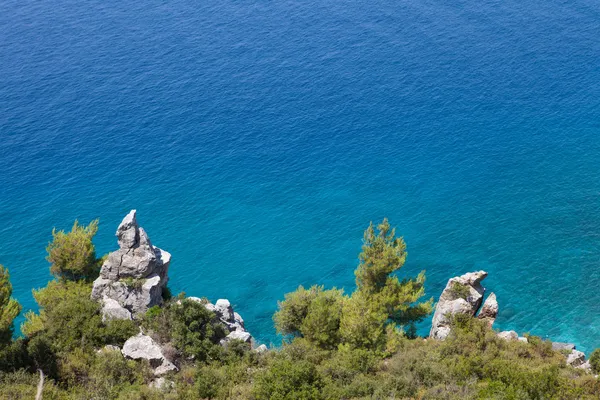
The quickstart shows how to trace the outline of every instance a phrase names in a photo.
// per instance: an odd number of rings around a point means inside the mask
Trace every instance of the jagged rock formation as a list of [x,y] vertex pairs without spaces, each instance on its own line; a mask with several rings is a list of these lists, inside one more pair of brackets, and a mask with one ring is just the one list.
[[[481,306],[485,290],[480,283],[488,274],[484,271],[478,271],[465,274],[461,276],[451,278],[448,282],[437,303],[432,323],[432,327],[430,333],[430,337],[436,339],[443,340],[450,334],[450,316],[457,314],[462,314],[475,316]],[[486,304],[481,318],[490,321],[490,326],[496,318],[498,311],[498,305],[494,294],[492,293]]]
[[491,327],[495,321],[498,314],[499,307],[497,301],[495,293],[491,293],[487,298],[484,303],[477,317],[479,319],[485,320],[488,324]]
[[154,374],[158,376],[163,375],[169,372],[178,370],[176,366],[164,356],[162,349],[152,338],[141,333],[128,339],[125,343],[121,351],[126,358],[137,360],[138,359],[147,359],[154,370]]
[[116,235],[118,239],[119,249],[109,254],[101,269],[100,275],[94,282],[92,293],[92,298],[103,302],[103,319],[112,318],[127,319],[146,312],[149,307],[162,304],[162,292],[168,280],[167,274],[171,255],[165,251],[153,246],[143,228],[139,227],[136,220],[136,210],[132,210],[123,220],[117,230]]

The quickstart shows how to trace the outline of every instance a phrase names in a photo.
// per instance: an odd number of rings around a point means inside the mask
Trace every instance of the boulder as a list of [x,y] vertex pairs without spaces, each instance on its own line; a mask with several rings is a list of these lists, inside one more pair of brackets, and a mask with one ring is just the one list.
[[576,348],[575,344],[570,343],[558,342],[552,342],[552,349],[556,351],[566,351],[570,352],[576,349]]
[[487,276],[487,272],[483,271],[469,273],[456,277],[450,279],[441,295],[436,307],[432,322],[432,327],[430,333],[430,337],[435,339],[444,340],[450,332],[450,316],[457,314],[465,314],[474,317],[481,305],[485,289],[482,287],[480,282]]
[[268,349],[266,345],[264,344],[262,344],[260,345],[253,350],[257,353],[263,353],[268,352]]
[[154,370],[154,374],[158,376],[165,374],[170,371],[176,371],[177,367],[164,356],[162,349],[152,338],[141,333],[128,339],[123,346],[121,352],[126,358],[135,360],[142,359],[148,360],[151,366]]
[[484,302],[482,307],[477,317],[479,319],[485,320],[491,328],[497,317],[499,308],[495,294],[491,293]]
[[576,368],[581,369],[586,371],[588,373],[592,373],[592,368],[590,362],[588,361],[590,360],[586,361],[582,364],[574,368]]
[[570,354],[567,357],[566,363],[571,366],[574,367],[579,367],[585,364],[586,360],[585,359],[585,355],[583,352],[576,350],[572,350]]
[[127,320],[131,320],[132,316],[130,311],[119,304],[119,302],[110,298],[104,297],[102,304],[102,318],[103,322],[113,319]]
[[513,341],[518,340],[518,335],[516,331],[502,331],[497,334],[498,337],[505,340],[509,341]]
[[528,339],[525,337],[521,337],[521,336],[516,339],[521,342],[528,343]]
[[239,340],[243,342],[251,344],[252,342],[252,337],[249,332],[235,330],[228,334],[225,338],[220,341],[221,346],[226,346],[227,344],[233,340]]
[[[109,254],[102,266],[99,277],[94,281],[92,292],[92,298],[96,300],[110,299],[118,303],[120,307],[127,309],[133,317],[145,313],[151,306],[162,304],[162,292],[168,280],[167,276],[171,255],[167,252],[152,245],[148,236],[144,230],[138,226],[136,218],[136,210],[132,210],[123,220],[119,226],[116,233],[119,249]],[[103,313],[115,318],[127,319],[127,314],[121,310],[117,311],[113,305]]]

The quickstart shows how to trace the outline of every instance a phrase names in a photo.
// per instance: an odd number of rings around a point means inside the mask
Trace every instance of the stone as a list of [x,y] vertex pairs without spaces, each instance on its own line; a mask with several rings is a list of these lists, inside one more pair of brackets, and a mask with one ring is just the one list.
[[586,361],[582,364],[574,368],[576,368],[581,369],[586,371],[588,373],[592,373],[592,368],[590,362],[588,361],[590,360]]
[[262,344],[260,345],[253,350],[257,353],[263,353],[268,352],[268,349],[266,345],[264,344]]
[[[106,298],[114,300],[122,307],[128,310],[134,316],[145,313],[150,307],[162,304],[162,292],[168,281],[167,275],[171,257],[169,253],[152,245],[145,231],[137,224],[136,211],[132,210],[122,221],[117,230],[116,234],[118,241],[119,249],[110,253],[101,268],[100,275],[94,282],[92,292],[92,298],[99,301]],[[126,314],[112,305],[113,313],[124,318]]]
[[[480,282],[487,277],[487,272],[483,271],[478,271],[465,274],[461,276],[450,279],[441,295],[436,307],[432,322],[432,326],[429,337],[440,340],[444,340],[450,334],[450,316],[457,314],[464,314],[474,317],[481,305],[485,289],[482,287]],[[457,288],[465,292],[460,294]]]
[[110,320],[116,319],[123,320],[131,320],[132,316],[130,311],[119,304],[119,302],[106,296],[103,300],[102,310],[102,318],[103,322]]
[[233,340],[238,340],[242,341],[246,343],[252,343],[252,336],[248,332],[237,330],[233,331],[226,337],[220,341],[221,346],[226,346],[227,344]]
[[525,337],[518,337],[517,340],[521,342],[528,343],[528,339]]
[[505,340],[510,341],[514,341],[518,340],[518,335],[516,331],[502,331],[497,334],[498,337]]
[[489,325],[491,328],[497,317],[499,308],[495,293],[490,293],[490,294],[485,301],[482,306],[477,318],[487,321]]
[[215,311],[221,320],[230,322],[234,322],[234,312],[232,307],[230,303],[227,299],[218,299],[215,305]]
[[572,350],[570,354],[567,357],[566,363],[571,366],[574,367],[578,367],[582,366],[585,362],[585,355],[583,352],[576,350]]
[[135,360],[142,359],[148,360],[151,366],[154,370],[154,374],[158,376],[165,374],[170,371],[174,371],[178,370],[177,367],[164,356],[162,349],[152,338],[140,332],[139,334],[128,339],[123,346],[121,352],[126,358]]
[[552,342],[552,349],[556,351],[567,351],[571,352],[571,351],[576,349],[576,348],[575,344],[570,343],[558,342]]

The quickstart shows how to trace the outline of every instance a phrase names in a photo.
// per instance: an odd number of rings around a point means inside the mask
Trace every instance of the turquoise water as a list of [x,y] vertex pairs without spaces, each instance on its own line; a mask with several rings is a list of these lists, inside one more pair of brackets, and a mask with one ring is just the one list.
[[100,254],[116,249],[115,229],[123,216],[134,207],[154,244],[174,254],[170,273],[172,290],[212,299],[228,297],[247,321],[248,329],[263,342],[279,343],[270,320],[278,299],[299,285],[317,283],[351,289],[363,231],[370,221],[388,217],[404,236],[410,253],[403,273],[413,275],[426,268],[428,296],[438,296],[449,277],[476,269],[488,270],[487,288],[497,293],[501,312],[496,326],[573,342],[586,351],[600,345],[600,4],[596,1],[379,1],[175,1],[58,0],[50,2],[6,0],[0,4],[0,262],[11,270],[15,295],[26,309],[35,307],[30,290],[44,285],[50,277],[44,249],[54,226],[68,229],[74,220],[101,219],[96,242]]

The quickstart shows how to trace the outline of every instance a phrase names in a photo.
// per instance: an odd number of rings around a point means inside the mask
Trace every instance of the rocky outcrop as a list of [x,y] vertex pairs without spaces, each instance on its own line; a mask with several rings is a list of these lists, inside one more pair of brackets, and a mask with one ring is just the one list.
[[144,359],[148,361],[154,370],[154,374],[157,376],[163,375],[169,372],[178,370],[174,364],[166,358],[161,347],[150,337],[141,333],[128,339],[123,346],[121,352],[126,358],[135,360]]
[[131,320],[132,316],[130,311],[122,306],[115,300],[105,297],[102,302],[102,312],[103,316],[102,320],[105,322],[112,319]]
[[576,349],[576,345],[571,343],[557,342],[552,342],[552,349],[556,351],[565,351],[570,352]]
[[477,317],[479,319],[485,320],[491,328],[497,317],[499,308],[495,294],[491,293],[487,298],[484,303]]
[[[431,326],[430,337],[435,339],[444,340],[450,333],[450,324],[451,316],[457,314],[463,314],[471,316],[475,316],[481,306],[485,290],[481,285],[481,281],[487,277],[487,272],[483,271],[478,271],[465,274],[461,276],[452,278],[448,282],[437,303]],[[493,308],[493,304],[490,304],[490,312]],[[496,315],[497,313],[497,302],[496,304]]]
[[586,361],[585,359],[585,355],[583,352],[576,350],[573,349],[569,355],[567,357],[566,364],[571,366],[574,367],[579,367],[583,365]]
[[[171,254],[152,245],[148,236],[144,230],[138,226],[136,218],[136,210],[132,210],[123,220],[117,230],[116,235],[118,239],[119,249],[109,254],[101,269],[100,275],[94,282],[92,293],[92,299],[103,301],[103,318],[114,318],[127,319],[146,312],[149,307],[162,304],[162,292],[168,280],[167,275]],[[130,312],[130,316],[122,308]]]

